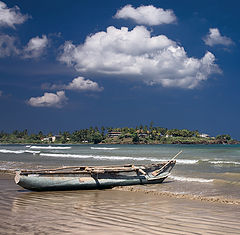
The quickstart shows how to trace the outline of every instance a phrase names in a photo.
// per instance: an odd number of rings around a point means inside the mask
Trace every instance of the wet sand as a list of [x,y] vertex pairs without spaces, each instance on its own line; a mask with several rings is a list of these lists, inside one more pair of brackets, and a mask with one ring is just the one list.
[[13,175],[0,175],[0,185],[1,189],[0,198],[0,234],[104,234],[239,234],[240,226],[239,222],[240,210],[240,206],[235,204],[230,204],[197,200],[192,200],[185,198],[175,198],[172,196],[162,194],[146,193],[139,190],[123,189],[120,188],[109,190],[75,191],[55,192],[31,192],[23,189],[16,185],[13,180]]

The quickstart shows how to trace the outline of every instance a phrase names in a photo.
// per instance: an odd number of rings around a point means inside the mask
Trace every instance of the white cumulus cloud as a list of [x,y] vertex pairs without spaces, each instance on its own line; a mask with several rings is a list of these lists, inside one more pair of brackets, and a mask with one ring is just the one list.
[[54,107],[59,108],[63,107],[63,105],[67,102],[67,98],[64,91],[59,91],[55,93],[44,93],[44,95],[40,97],[32,97],[26,102],[30,105],[34,107]]
[[210,28],[209,31],[208,35],[204,38],[203,39],[206,45],[212,46],[217,45],[223,45],[228,46],[232,44],[234,44],[234,43],[231,39],[231,38],[224,36],[221,35],[219,31],[219,29],[215,28]]
[[23,57],[26,58],[37,58],[41,56],[44,52],[46,48],[48,45],[48,39],[46,35],[42,35],[42,37],[40,37],[38,36],[31,39],[29,41],[26,47],[24,48],[23,53]]
[[8,56],[15,55],[19,54],[19,50],[17,48],[15,44],[16,44],[16,38],[12,36],[6,35],[0,35],[0,58],[6,57]]
[[99,86],[98,83],[95,82],[88,79],[86,79],[83,77],[76,77],[78,78],[74,78],[69,84],[65,85],[60,85],[54,84],[50,86],[50,89],[54,90],[59,89],[73,90],[80,91],[101,91],[105,88]]
[[28,19],[28,16],[26,15],[22,15],[20,12],[20,11],[19,7],[15,6],[12,8],[8,8],[6,4],[4,2],[0,1],[0,26],[6,27],[6,26],[14,28],[16,24],[21,24]]
[[172,23],[176,21],[176,17],[173,11],[171,10],[165,10],[161,8],[157,8],[152,5],[145,6],[141,6],[137,8],[135,8],[130,5],[125,5],[122,9],[118,10],[115,16],[114,17],[118,19],[131,19],[138,23],[139,24],[152,25],[150,26],[164,24],[168,24]]
[[149,85],[160,84],[163,86],[168,87],[195,88],[202,81],[207,79],[213,73],[220,73],[220,70],[215,63],[215,56],[210,52],[206,52],[203,58],[199,59],[192,57],[188,57],[184,49],[175,42],[167,38],[165,35],[151,36],[151,32],[147,30],[144,26],[138,26],[130,31],[125,26],[120,29],[110,26],[106,32],[102,31],[87,37],[84,43],[76,46],[69,41],[65,42],[59,60],[69,65],[74,66],[77,71],[84,73],[111,75],[112,78],[121,76],[124,77],[133,77],[140,80]]

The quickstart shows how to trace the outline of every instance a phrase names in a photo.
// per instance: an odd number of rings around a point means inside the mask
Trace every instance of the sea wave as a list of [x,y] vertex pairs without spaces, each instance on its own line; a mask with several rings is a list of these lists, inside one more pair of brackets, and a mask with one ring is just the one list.
[[[159,162],[165,162],[168,160],[166,159],[153,158],[145,157],[137,157],[119,156],[113,156],[95,155],[81,155],[77,154],[51,153],[40,153],[40,156],[56,157],[69,158],[75,158],[86,159],[90,158],[100,160],[106,160],[119,161],[123,160],[138,161],[142,161]],[[198,163],[198,160],[180,159],[182,160],[177,160],[177,164],[194,164]]]
[[192,182],[207,183],[213,182],[215,180],[213,179],[208,179],[198,178],[194,178],[179,176],[170,175],[169,178],[179,181]]
[[185,159],[178,159],[175,161],[179,164],[185,164],[183,165],[188,164],[196,164],[200,161],[199,160],[195,160]]
[[[50,150],[55,150],[59,149],[59,150],[72,148],[71,147],[67,147],[49,146],[32,146],[25,150],[18,150],[0,149],[0,153],[11,153],[18,154],[29,153],[34,155],[38,154],[41,156],[55,157],[64,158],[73,158],[88,159],[86,158],[92,159],[103,160],[122,161],[126,160],[133,161],[139,161],[160,162],[165,162],[169,160],[170,159],[162,158],[163,159],[152,157],[141,157],[121,156],[114,156],[96,155],[92,154],[86,155],[80,154],[60,153],[54,153],[48,152],[44,153],[39,150],[43,150],[41,149]],[[197,160],[185,159],[177,159],[176,162],[180,165],[186,165],[197,164],[201,161]],[[116,149],[118,148],[113,148]]]
[[40,149],[55,150],[59,150],[70,149],[73,147],[67,146],[31,146],[28,148],[33,149]]
[[0,149],[0,153],[8,153],[21,154],[25,152],[25,150],[12,150],[4,149]]
[[96,150],[116,150],[120,148],[116,148],[104,147],[91,147],[91,149]]
[[17,154],[30,153],[36,155],[34,154],[38,154],[41,152],[39,151],[24,150],[14,150],[4,149],[0,149],[0,153],[10,153]]
[[40,153],[40,156],[58,157],[64,157],[69,158],[67,157],[74,158],[79,158],[84,159],[91,158],[101,160],[126,160],[143,161],[166,161],[164,160],[163,160],[155,158],[151,158],[141,157],[137,158],[133,157],[119,156],[109,156],[91,155],[85,155],[71,154],[53,153]]
[[240,162],[232,161],[226,161],[220,160],[216,160],[214,161],[208,161],[212,164],[221,164],[219,165],[225,164],[240,165]]

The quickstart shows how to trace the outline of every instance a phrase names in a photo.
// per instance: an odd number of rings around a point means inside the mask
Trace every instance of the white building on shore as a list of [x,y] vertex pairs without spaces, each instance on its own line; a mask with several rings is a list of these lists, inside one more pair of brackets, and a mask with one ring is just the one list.
[[200,137],[205,138],[209,138],[211,137],[207,134],[203,133],[198,136]]
[[57,140],[61,138],[61,136],[59,135],[54,135],[56,136],[46,137],[41,139],[42,142],[52,142],[53,143]]

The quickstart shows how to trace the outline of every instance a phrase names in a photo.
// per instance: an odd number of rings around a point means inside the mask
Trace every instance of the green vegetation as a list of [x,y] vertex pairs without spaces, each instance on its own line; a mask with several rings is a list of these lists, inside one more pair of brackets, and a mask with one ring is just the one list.
[[47,144],[51,143],[62,144],[77,144],[81,143],[108,144],[239,144],[239,142],[232,139],[230,135],[226,134],[218,135],[215,137],[210,137],[206,134],[201,134],[196,130],[193,131],[185,129],[169,129],[161,127],[154,127],[152,121],[149,126],[145,125],[146,126],[141,125],[134,128],[125,127],[121,128],[105,127],[97,128],[99,127],[92,127],[85,129],[77,130],[71,133],[66,131],[64,132],[59,132],[56,136],[51,133],[45,134],[41,131],[37,134],[31,133],[30,135],[27,130],[21,131],[16,130],[11,133],[7,133],[3,131],[0,132],[0,143],[33,143],[38,144],[42,143]]

